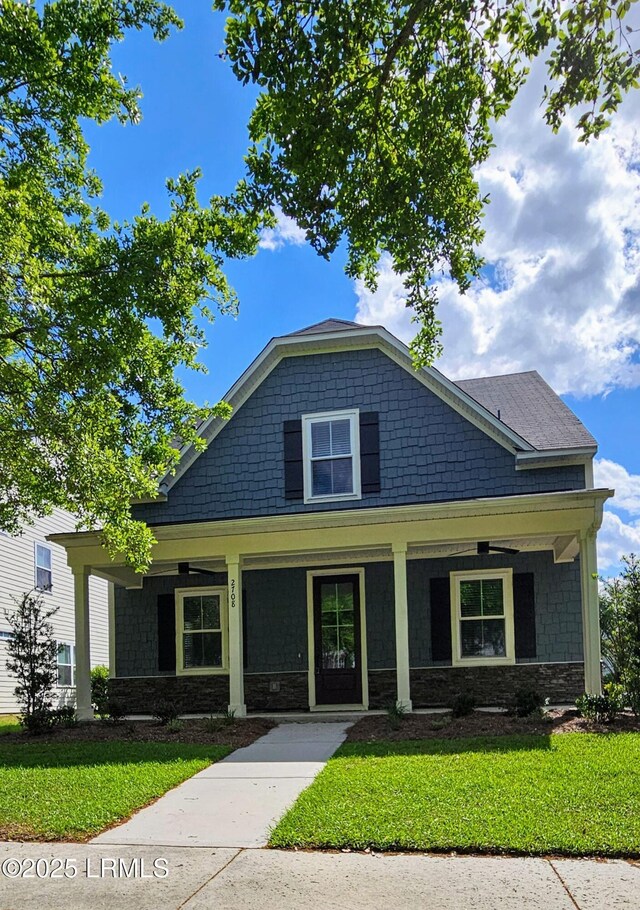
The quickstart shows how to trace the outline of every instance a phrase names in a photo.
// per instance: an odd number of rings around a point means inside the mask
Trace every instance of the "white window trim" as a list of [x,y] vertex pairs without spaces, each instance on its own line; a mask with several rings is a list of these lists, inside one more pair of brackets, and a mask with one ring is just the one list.
[[[452,666],[479,666],[510,665],[515,664],[515,650],[513,596],[513,572],[512,569],[484,569],[450,572],[452,653]],[[488,579],[502,579],[503,585],[506,657],[461,657],[460,622],[460,582],[466,580],[484,580]]]
[[[62,640],[56,640],[56,644],[58,648],[65,645],[70,647],[71,661],[71,684],[69,685],[59,683],[56,677],[56,688],[66,690],[75,688],[76,680],[76,661],[75,644],[71,642]],[[69,666],[69,664],[59,664],[59,650],[56,655],[56,669],[60,666]]]
[[[359,409],[345,410],[302,415],[302,437],[304,492],[304,503],[361,500],[360,444],[359,431]],[[353,492],[345,494],[312,495],[311,427],[314,422],[336,419],[350,419],[350,431],[351,453],[353,473]]]
[[[53,594],[53,584],[54,580],[53,563],[53,548],[47,542],[39,540],[34,540],[34,588],[40,593],[51,595]],[[51,585],[47,588],[42,588],[38,587],[38,580],[37,576],[38,564],[37,560],[38,548],[39,546],[48,550],[49,550],[51,567],[49,570],[51,574]],[[41,568],[45,568],[43,565]]]
[[[227,586],[216,586],[214,587],[191,587],[175,589],[176,643],[176,675],[228,675],[229,671],[228,656],[228,625],[227,602]],[[184,612],[183,601],[186,596],[204,596],[212,594],[220,595],[220,618],[222,638],[222,667],[205,667],[185,668],[183,664],[183,643],[182,639],[183,633]]]

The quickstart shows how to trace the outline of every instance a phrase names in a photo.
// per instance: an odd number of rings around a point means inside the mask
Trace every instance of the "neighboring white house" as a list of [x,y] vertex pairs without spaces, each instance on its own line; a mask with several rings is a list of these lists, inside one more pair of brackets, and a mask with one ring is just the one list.
[[[0,531],[0,714],[17,712],[18,707],[13,692],[16,682],[6,669],[6,646],[10,635],[6,612],[15,609],[15,599],[36,588],[42,590],[46,601],[59,609],[51,621],[59,644],[58,665],[58,703],[70,703],[74,698],[75,665],[74,580],[68,565],[64,548],[47,540],[48,534],[74,531],[76,524],[73,516],[61,510],[56,510],[52,515],[36,520],[32,526],[26,527],[21,535],[12,537]],[[108,617],[108,583],[93,576],[90,580],[91,612],[91,665],[109,664]]]

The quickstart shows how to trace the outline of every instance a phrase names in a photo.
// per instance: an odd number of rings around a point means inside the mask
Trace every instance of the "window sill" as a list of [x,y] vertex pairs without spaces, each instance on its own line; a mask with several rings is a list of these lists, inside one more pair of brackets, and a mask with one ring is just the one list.
[[305,497],[304,500],[304,504],[312,504],[326,502],[336,502],[360,500],[362,498],[361,493],[355,493],[351,494],[329,495],[325,496]]
[[196,668],[176,668],[176,676],[190,676],[213,675],[229,675],[229,669],[225,667],[210,668],[202,667]]
[[470,666],[474,667],[489,666],[495,666],[516,665],[515,657],[491,658],[488,657],[484,658],[457,658],[452,661],[452,667],[461,667]]

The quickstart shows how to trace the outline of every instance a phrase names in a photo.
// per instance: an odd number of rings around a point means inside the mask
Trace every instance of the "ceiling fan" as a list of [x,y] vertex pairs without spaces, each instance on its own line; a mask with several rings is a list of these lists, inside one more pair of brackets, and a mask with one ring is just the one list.
[[488,555],[495,553],[512,555],[516,555],[520,553],[520,550],[515,548],[496,545],[492,545],[489,541],[477,541],[475,549],[467,549],[451,554],[451,556],[462,555],[469,555],[474,554],[479,556]]

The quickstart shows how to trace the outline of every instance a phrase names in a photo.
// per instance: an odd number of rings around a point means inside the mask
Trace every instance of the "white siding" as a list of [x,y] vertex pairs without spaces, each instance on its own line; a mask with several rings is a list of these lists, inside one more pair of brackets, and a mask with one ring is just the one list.
[[[60,608],[52,620],[56,638],[61,641],[75,644],[73,575],[67,565],[66,554],[62,547],[47,543],[46,538],[48,534],[75,531],[75,518],[62,510],[56,510],[52,515],[38,520],[18,537],[11,537],[0,533],[0,630],[9,631],[9,626],[5,613],[15,608],[14,598],[20,598],[22,594],[33,589],[35,584],[35,542],[44,543],[52,548],[52,592],[43,594],[45,602]],[[109,663],[108,635],[108,586],[105,581],[91,577],[90,582],[91,658],[92,665]],[[13,692],[16,683],[6,670],[6,642],[0,638],[0,713],[13,713],[17,708]],[[60,701],[68,701],[69,690],[59,690]]]

